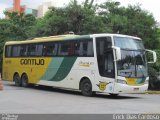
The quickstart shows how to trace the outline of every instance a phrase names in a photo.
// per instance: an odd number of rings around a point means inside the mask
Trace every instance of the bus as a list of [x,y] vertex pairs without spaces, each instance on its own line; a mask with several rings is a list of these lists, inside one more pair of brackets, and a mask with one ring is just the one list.
[[[145,49],[142,41],[140,38],[126,35],[102,33],[103,34],[79,35],[64,35],[52,36],[46,37],[34,38],[30,40],[20,41],[14,41],[6,42],[4,47],[3,62],[3,79],[6,80],[13,81],[17,87],[18,86],[26,87],[30,84],[56,87],[65,89],[76,90],[80,91],[84,96],[91,96],[96,93],[105,93],[113,95],[117,95],[121,93],[141,93],[145,92],[148,88],[148,80],[149,82],[148,69],[147,64],[156,62],[156,53],[153,51]],[[151,53],[153,57],[151,61],[147,61],[146,56],[147,52]]]

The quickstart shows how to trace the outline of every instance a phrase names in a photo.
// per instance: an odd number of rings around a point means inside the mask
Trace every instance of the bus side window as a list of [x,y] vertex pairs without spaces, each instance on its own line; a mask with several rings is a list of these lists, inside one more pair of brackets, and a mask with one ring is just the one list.
[[82,52],[83,56],[87,57],[91,57],[94,56],[93,52],[94,54],[93,49],[93,41],[83,41],[82,44],[83,45],[82,48]]
[[81,46],[82,46],[79,41],[76,41],[75,46],[75,56],[81,56],[82,55],[81,50]]
[[21,45],[20,54],[20,56],[25,57],[23,56],[27,56],[27,50],[28,46],[26,45]]
[[93,56],[94,52],[93,51],[93,42],[91,41],[88,42],[87,51],[87,56]]
[[6,46],[5,49],[5,57],[11,57],[11,47],[13,46]]
[[59,45],[58,55],[61,56],[67,56],[68,54],[69,42],[60,42]]
[[36,49],[36,45],[34,44],[30,44],[28,50],[28,55],[31,56],[35,56]]
[[46,43],[43,48],[43,56],[53,56],[57,55],[58,44],[56,43],[52,43],[54,42],[50,43]]
[[82,52],[83,56],[87,56],[87,52],[88,42],[83,42],[83,48]]
[[35,56],[42,56],[43,46],[42,42],[41,44],[36,44],[36,47]]
[[31,56],[42,56],[43,46],[43,44],[41,43],[39,44],[30,44],[28,48],[28,55]]
[[69,56],[73,56],[75,53],[75,46],[73,41],[69,43],[68,54]]
[[13,45],[12,52],[12,56],[15,57],[19,57],[20,55],[20,46],[19,45],[15,45],[14,47]]

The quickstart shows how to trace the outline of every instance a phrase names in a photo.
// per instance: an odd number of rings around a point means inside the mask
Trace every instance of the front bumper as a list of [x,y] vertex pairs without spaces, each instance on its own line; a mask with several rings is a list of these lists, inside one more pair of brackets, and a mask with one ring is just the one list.
[[148,84],[146,84],[138,86],[131,86],[126,84],[116,83],[115,82],[113,93],[117,94],[120,93],[143,93],[147,91],[148,89]]

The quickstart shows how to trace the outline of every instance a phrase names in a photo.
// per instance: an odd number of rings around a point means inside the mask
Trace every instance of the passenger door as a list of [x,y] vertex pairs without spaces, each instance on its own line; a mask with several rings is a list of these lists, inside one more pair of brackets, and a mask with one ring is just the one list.
[[100,37],[96,38],[96,43],[97,57],[98,67],[100,76],[104,77],[115,78],[114,60],[113,55],[112,42],[110,37]]

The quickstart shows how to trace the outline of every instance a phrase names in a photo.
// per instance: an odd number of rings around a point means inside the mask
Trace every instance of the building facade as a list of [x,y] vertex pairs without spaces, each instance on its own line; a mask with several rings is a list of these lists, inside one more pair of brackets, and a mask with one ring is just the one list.
[[[26,14],[24,15],[30,14],[34,15],[36,18],[37,16],[38,11],[35,9],[29,8],[25,5],[21,6],[20,7],[20,12]],[[14,12],[15,10],[15,9],[11,7],[12,8],[6,8],[5,11],[10,12]],[[6,15],[5,18],[8,18]],[[18,12],[18,11],[17,10],[17,12]]]
[[49,9],[49,7],[56,6],[56,3],[52,1],[48,2],[46,2],[39,6],[38,7],[38,13],[37,17],[39,18],[44,16],[45,14]]

